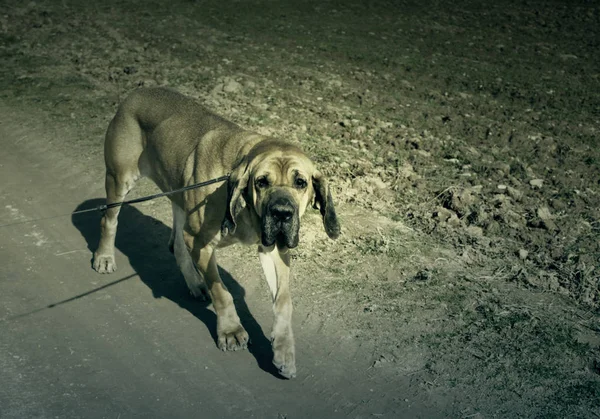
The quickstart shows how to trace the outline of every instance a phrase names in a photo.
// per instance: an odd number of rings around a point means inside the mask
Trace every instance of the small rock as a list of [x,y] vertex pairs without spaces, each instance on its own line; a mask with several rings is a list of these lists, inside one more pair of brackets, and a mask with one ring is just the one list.
[[566,61],[567,60],[577,60],[578,58],[579,57],[573,54],[560,54],[559,56],[562,60]]
[[500,192],[505,193],[503,192],[507,191],[507,186],[503,184],[499,184],[498,186],[497,184],[497,188]]
[[524,249],[520,249],[518,252],[519,257],[521,260],[525,260],[528,256],[528,251]]
[[529,181],[529,184],[534,188],[539,189],[543,187],[544,180],[542,179],[533,179]]

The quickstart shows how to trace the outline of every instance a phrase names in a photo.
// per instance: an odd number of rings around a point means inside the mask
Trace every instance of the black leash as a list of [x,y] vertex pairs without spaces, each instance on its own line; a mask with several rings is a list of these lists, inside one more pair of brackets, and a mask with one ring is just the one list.
[[80,214],[95,211],[105,211],[111,208],[119,207],[126,204],[131,204],[143,202],[177,193],[210,185],[216,183],[224,181],[229,179],[230,173],[217,178],[211,179],[207,181],[201,182],[174,190],[155,194],[130,200],[101,205],[93,208],[78,210],[70,213],[43,218],[20,221],[14,223],[4,224],[0,225],[0,228],[4,227],[33,222]]
[[168,196],[177,193],[210,185],[216,183],[227,180],[231,176],[228,174],[217,178],[202,182],[191,185],[171,191],[159,193],[126,201],[121,202],[117,202],[106,205],[102,205],[94,208],[75,211],[66,215],[74,215],[87,212],[96,211],[105,211],[108,209],[121,206],[125,204],[131,204],[136,203],[143,202],[161,197]]

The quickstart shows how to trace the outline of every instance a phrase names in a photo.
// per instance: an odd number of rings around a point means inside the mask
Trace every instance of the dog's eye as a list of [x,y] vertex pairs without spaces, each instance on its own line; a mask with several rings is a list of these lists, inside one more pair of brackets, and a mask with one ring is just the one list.
[[269,186],[269,182],[266,176],[262,176],[258,178],[257,178],[255,182],[256,187],[260,189],[267,188],[265,187]]
[[299,177],[295,179],[294,186],[299,189],[305,189],[307,186],[307,181],[304,179]]

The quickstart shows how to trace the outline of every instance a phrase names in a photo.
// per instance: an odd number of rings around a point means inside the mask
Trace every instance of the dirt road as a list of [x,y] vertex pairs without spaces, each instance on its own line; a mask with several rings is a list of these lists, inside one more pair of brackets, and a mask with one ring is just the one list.
[[[50,417],[122,418],[129,417],[256,417],[260,418],[357,417],[437,416],[427,400],[410,389],[410,377],[397,377],[391,381],[382,370],[371,368],[358,343],[316,330],[301,306],[295,314],[299,367],[299,378],[289,381],[279,379],[270,362],[272,354],[267,337],[271,323],[270,304],[255,259],[225,260],[222,273],[234,295],[244,323],[254,342],[249,352],[221,353],[215,346],[215,316],[209,307],[190,298],[165,243],[171,228],[131,207],[123,210],[118,240],[118,271],[110,277],[97,274],[90,267],[91,249],[97,244],[99,213],[3,226],[0,242],[0,383],[0,418]],[[68,213],[76,208],[92,207],[102,203],[101,156],[95,156],[90,166],[82,162],[56,159],[51,148],[52,136],[29,120],[12,114],[12,123],[1,123],[2,151],[0,159],[2,225]],[[250,273],[246,279],[228,274],[233,271]]]

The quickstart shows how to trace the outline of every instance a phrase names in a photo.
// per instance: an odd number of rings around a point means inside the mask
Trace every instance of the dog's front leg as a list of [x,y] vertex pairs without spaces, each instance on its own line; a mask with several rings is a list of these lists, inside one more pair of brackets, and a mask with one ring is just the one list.
[[278,368],[281,375],[287,378],[292,378],[296,376],[295,355],[295,345],[292,327],[292,302],[289,288],[290,274],[290,255],[288,250],[282,251],[278,250],[275,245],[271,251],[259,245],[259,256],[273,299],[274,322],[271,336],[274,355],[273,364]]
[[214,250],[210,245],[202,248],[198,248],[195,239],[192,255],[199,272],[205,281],[217,316],[217,342],[219,349],[224,351],[229,350],[233,350],[246,349],[249,340],[249,336],[241,324],[240,320],[234,305],[233,298],[222,281],[219,274]]

